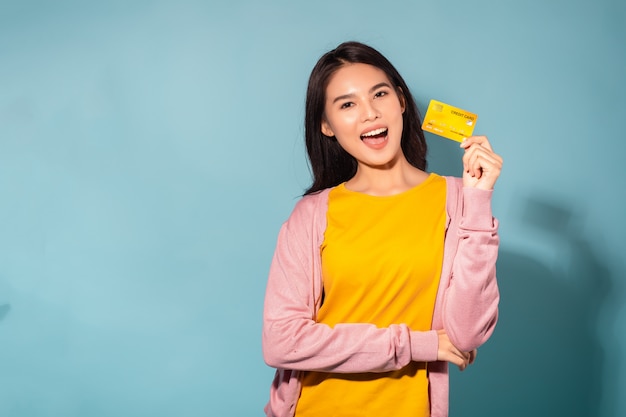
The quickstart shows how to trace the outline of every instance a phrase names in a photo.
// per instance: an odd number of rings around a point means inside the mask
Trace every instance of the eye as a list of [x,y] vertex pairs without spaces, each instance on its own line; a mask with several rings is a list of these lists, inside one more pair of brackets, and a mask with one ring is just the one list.
[[374,96],[376,98],[382,97],[387,95],[388,93],[387,91],[383,90],[376,92]]
[[346,109],[351,107],[355,104],[351,102],[346,102],[342,104],[341,103],[340,109]]

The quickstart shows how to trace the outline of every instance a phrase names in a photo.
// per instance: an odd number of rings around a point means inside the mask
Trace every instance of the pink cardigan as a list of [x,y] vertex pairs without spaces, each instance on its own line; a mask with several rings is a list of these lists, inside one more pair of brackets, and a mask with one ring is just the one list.
[[400,369],[412,361],[427,361],[428,365],[432,417],[448,416],[448,363],[437,361],[438,340],[437,329],[446,329],[452,343],[462,351],[469,351],[480,346],[491,336],[497,320],[499,296],[495,270],[499,241],[497,230],[497,220],[492,217],[491,206],[492,191],[463,187],[461,178],[447,177],[447,223],[442,272],[430,331],[412,331],[404,324],[397,324],[382,329],[367,323],[339,324],[333,328],[316,322],[316,315],[320,306],[322,290],[320,247],[324,237],[329,189],[302,198],[296,205],[288,220],[282,225],[270,270],[265,299],[263,326],[263,353],[266,364],[277,369],[270,391],[270,398],[265,410],[267,417],[293,417],[301,389],[300,374],[308,370],[345,373],[382,372]]

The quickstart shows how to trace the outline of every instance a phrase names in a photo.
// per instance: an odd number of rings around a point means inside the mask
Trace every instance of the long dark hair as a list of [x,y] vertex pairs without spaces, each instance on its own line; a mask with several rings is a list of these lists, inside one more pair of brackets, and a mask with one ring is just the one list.
[[406,107],[403,116],[403,130],[401,140],[401,148],[408,162],[419,169],[425,170],[427,147],[424,134],[421,128],[421,119],[413,97],[406,83],[392,64],[378,51],[367,45],[353,41],[340,44],[337,48],[326,53],[318,61],[311,73],[308,84],[306,100],[305,121],[305,141],[313,179],[311,187],[306,191],[305,195],[335,186],[352,178],[356,173],[357,161],[340,146],[337,140],[324,135],[321,130],[326,98],[326,90],[332,75],[344,65],[357,63],[368,64],[378,68],[385,72],[393,86],[400,89],[399,94],[403,94]]

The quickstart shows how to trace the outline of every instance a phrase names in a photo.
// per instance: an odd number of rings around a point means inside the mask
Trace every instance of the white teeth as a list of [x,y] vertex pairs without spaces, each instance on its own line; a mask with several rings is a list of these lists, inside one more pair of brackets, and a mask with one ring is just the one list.
[[387,129],[385,128],[380,128],[375,130],[374,130],[362,135],[364,137],[366,137],[375,136],[387,131]]

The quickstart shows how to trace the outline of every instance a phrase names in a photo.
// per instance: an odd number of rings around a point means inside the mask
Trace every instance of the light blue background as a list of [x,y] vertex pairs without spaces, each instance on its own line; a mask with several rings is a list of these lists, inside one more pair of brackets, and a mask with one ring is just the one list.
[[[377,47],[396,65],[411,87],[422,112],[432,97],[480,114],[476,133],[487,134],[506,163],[493,203],[501,224],[502,248],[498,266],[502,297],[500,324],[492,339],[481,349],[476,365],[464,373],[452,372],[452,416],[626,416],[626,337],[624,181],[626,90],[626,9],[623,0],[436,1],[243,1],[68,1],[0,0],[0,415],[8,417],[87,416],[261,416],[273,371],[262,362],[260,339],[262,305],[266,276],[278,229],[309,182],[303,145],[303,105],[307,77],[318,56],[345,40],[357,39]],[[456,143],[429,135],[431,169],[442,174],[459,174],[460,152]]]

